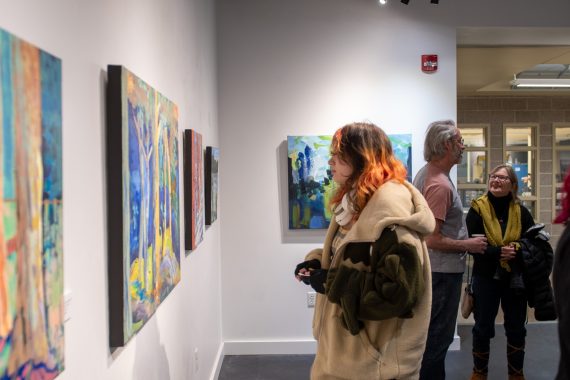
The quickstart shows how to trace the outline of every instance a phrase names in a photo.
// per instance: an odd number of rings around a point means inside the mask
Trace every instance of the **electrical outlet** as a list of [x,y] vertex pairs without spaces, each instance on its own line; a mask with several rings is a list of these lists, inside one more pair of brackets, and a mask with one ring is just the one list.
[[72,291],[66,289],[64,292],[64,323],[66,323],[70,320],[71,316]]
[[307,295],[307,307],[312,308],[316,307],[315,306],[316,298],[316,292],[308,292]]

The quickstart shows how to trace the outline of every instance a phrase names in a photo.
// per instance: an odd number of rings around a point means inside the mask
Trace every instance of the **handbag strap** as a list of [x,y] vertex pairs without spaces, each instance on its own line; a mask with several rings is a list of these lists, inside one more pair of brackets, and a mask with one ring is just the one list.
[[467,260],[467,282],[470,287],[471,287],[472,283],[472,271],[471,267],[472,257],[469,253],[468,255]]

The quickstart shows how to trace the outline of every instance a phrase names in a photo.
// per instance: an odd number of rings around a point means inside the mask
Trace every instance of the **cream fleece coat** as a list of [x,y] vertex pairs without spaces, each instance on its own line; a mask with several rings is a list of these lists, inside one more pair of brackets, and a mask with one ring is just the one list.
[[[323,269],[338,268],[340,264],[351,265],[349,260],[343,260],[343,253],[348,243],[357,242],[374,242],[379,238],[383,230],[388,227],[395,229],[399,242],[408,244],[416,248],[423,270],[419,272],[426,286],[413,309],[413,318],[394,318],[378,321],[363,321],[364,325],[357,335],[352,335],[342,324],[342,309],[338,304],[330,302],[325,295],[317,294],[313,323],[313,334],[318,343],[316,357],[311,370],[311,380],[325,379],[330,380],[350,379],[359,380],[386,379],[417,379],[425,346],[431,311],[431,272],[427,247],[423,237],[432,233],[435,227],[435,220],[424,198],[414,186],[407,182],[403,184],[392,181],[386,183],[380,187],[366,205],[359,218],[347,234],[331,262],[330,255],[332,242],[339,225],[333,220],[329,226],[323,248],[314,250],[306,256],[306,260],[318,259]],[[354,267],[360,270],[371,270],[362,267],[362,263],[357,263]]]

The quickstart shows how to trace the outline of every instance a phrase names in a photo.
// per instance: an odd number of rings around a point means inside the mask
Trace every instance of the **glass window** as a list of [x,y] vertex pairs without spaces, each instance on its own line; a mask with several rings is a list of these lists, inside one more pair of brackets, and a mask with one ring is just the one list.
[[506,128],[505,135],[506,133],[506,146],[534,146],[534,134],[531,127],[517,127],[515,128]]
[[487,177],[487,155],[486,151],[465,151],[462,161],[458,166],[457,171],[457,180],[458,184],[485,184]]
[[486,128],[480,127],[482,128],[467,128],[461,129],[462,136],[464,140],[464,146],[468,148],[469,147],[486,147]]
[[518,194],[521,196],[532,196],[536,194],[535,190],[536,190],[534,174],[536,172],[534,169],[536,160],[534,151],[506,151],[506,162],[512,165],[518,180]]
[[555,144],[557,145],[566,146],[570,146],[570,127],[558,127],[560,128],[555,128]]
[[[566,174],[570,165],[570,150],[563,150],[556,153],[558,157],[554,162],[555,165],[553,169],[556,174],[556,182],[561,183],[563,182],[565,174]],[[558,165],[555,164],[558,163]]]
[[465,148],[462,161],[457,167],[457,186],[459,195],[463,205],[463,209],[465,213],[469,210],[472,200],[484,194],[487,188],[486,184],[487,180],[490,150],[489,147],[489,125],[479,124],[468,124],[459,126],[464,142]]
[[528,200],[521,200],[521,204],[528,209],[532,216],[536,223],[537,222],[536,205],[536,201]]
[[471,201],[485,194],[486,193],[486,189],[481,188],[479,189],[459,189],[458,192],[463,206],[464,212],[468,211],[471,205]]

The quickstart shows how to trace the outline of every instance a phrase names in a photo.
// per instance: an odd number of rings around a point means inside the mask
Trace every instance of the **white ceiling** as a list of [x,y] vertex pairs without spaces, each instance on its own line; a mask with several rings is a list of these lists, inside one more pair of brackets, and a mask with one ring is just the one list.
[[569,95],[570,91],[564,91],[534,90],[530,91],[512,90],[509,83],[515,74],[540,64],[570,64],[570,28],[495,28],[460,28],[457,32],[457,82],[459,95],[491,95],[495,94],[524,95],[548,92],[548,93]]

